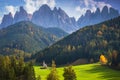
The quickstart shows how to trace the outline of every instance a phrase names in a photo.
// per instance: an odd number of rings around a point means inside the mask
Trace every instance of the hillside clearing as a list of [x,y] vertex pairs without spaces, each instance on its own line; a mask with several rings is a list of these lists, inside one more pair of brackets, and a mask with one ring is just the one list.
[[[73,66],[73,67],[75,71],[77,76],[77,80],[120,80],[120,71],[113,70],[108,68],[109,67],[101,66],[101,65],[97,63],[98,64],[89,64],[83,65]],[[50,71],[50,67],[49,69],[40,69],[40,66],[34,66],[36,76],[40,75],[41,76],[41,80],[46,80],[46,78]],[[60,78],[60,80],[64,80],[63,75],[62,77],[64,67],[59,67],[61,68],[57,68],[58,73]]]

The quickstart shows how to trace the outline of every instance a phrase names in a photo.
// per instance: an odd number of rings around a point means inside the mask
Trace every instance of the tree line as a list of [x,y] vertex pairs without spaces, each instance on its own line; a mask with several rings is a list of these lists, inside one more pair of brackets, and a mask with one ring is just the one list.
[[110,51],[110,49],[107,53],[108,55],[101,54],[100,57],[100,63],[103,65],[107,65],[112,67],[113,68],[120,69],[120,55],[118,51],[116,50],[114,50]]
[[32,62],[25,63],[23,58],[21,57],[9,56],[11,57],[7,56],[0,56],[0,80],[36,80],[34,70],[32,63]]
[[[76,80],[76,74],[73,68],[71,67],[73,66],[69,66],[69,67],[64,68],[64,73],[63,74],[64,80]],[[56,66],[55,61],[52,61],[52,68],[50,73],[48,74],[47,79],[48,80],[60,80],[58,74],[57,69],[56,71]]]

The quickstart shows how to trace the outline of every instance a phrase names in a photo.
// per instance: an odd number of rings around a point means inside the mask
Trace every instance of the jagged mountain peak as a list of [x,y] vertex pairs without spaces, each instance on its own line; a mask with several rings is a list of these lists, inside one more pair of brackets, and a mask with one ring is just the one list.
[[46,10],[50,11],[52,9],[46,4],[42,5],[39,9],[39,11],[42,10]]
[[100,13],[100,9],[98,7],[95,12],[96,13]]
[[59,6],[58,11],[63,11]]
[[101,12],[101,13],[105,14],[109,13],[109,10],[107,6],[104,6]]
[[77,22],[78,26],[82,27],[94,24],[107,20],[115,17],[119,16],[119,12],[113,8],[109,8],[106,6],[104,6],[101,12],[100,9],[101,8],[97,8],[95,12],[92,12],[89,10],[86,11],[85,15],[80,17]]
[[43,4],[40,8],[50,8],[47,4]]
[[12,24],[13,24],[13,18],[12,13],[9,13],[4,15],[1,23],[0,28],[3,28],[8,26]]
[[4,14],[4,16],[12,16],[12,13],[10,11],[8,14]]
[[24,6],[20,6],[20,11],[25,11],[23,7]]
[[119,13],[119,11],[111,7],[110,6],[109,12],[112,13],[114,12]]
[[53,11],[57,11],[57,9],[58,8],[54,7]]
[[91,10],[87,10],[85,16],[87,16],[91,15]]
[[9,12],[9,15],[12,16],[12,14],[13,13]]
[[20,6],[19,11],[16,11],[14,18],[14,23],[22,21],[26,21],[30,19],[28,19],[28,15],[27,11],[22,7],[24,6]]
[[58,13],[59,12],[63,14],[66,14],[64,10],[59,7],[58,9]]
[[60,8],[57,9],[55,6],[53,10],[52,11],[48,5],[42,5],[39,9],[39,10],[33,13],[32,22],[38,25],[41,25],[47,28],[52,27],[57,27],[63,30],[68,32],[71,31],[71,32],[75,30],[76,25],[76,21],[75,21],[68,16],[65,11]]
[[104,5],[103,10],[106,9],[107,11],[108,7],[109,6],[105,6]]
[[[99,8],[97,8],[95,12],[92,12],[89,10],[86,11],[85,15],[80,17],[76,23],[75,19],[72,18],[67,15],[67,14],[63,9],[55,7],[54,7],[53,11],[47,4],[45,4],[41,6],[38,10],[33,13],[33,15],[29,15],[25,9],[24,9],[22,5],[19,9],[20,10],[16,12],[12,23],[15,23],[21,21],[31,21],[36,24],[39,25],[41,25],[47,28],[50,27],[57,27],[63,29],[64,31],[71,32],[76,31],[74,30],[78,29],[78,25],[80,27],[85,27],[83,26],[95,24],[100,22],[103,21],[116,17],[119,15],[119,12],[113,8],[112,7],[109,9],[109,13],[108,11],[108,7],[106,6],[104,6],[104,7],[101,12]],[[8,22],[4,22],[5,25]],[[11,25],[10,23],[9,25]]]

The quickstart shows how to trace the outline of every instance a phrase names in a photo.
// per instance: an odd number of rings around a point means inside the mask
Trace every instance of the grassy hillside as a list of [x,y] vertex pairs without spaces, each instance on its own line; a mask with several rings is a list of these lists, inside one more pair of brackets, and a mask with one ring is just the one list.
[[[60,36],[55,33],[52,33],[46,29],[40,26],[38,26],[32,23],[33,22],[25,21],[21,21],[23,22],[19,22],[10,26],[9,26],[6,28],[0,30],[0,53],[4,54],[6,54],[2,52],[5,52],[6,49],[14,49],[14,48],[16,49],[26,51],[24,52],[34,53],[52,44],[58,40],[60,38],[68,34],[63,31],[59,29],[58,30],[58,34],[60,33],[62,34],[63,32],[63,35]],[[54,27],[53,29],[49,29],[52,30],[54,31]],[[7,52],[6,53],[7,55]]]
[[[89,64],[83,65],[73,66],[73,68],[75,71],[77,76],[77,80],[120,80],[120,75],[119,77],[120,71],[113,70],[107,67],[103,66],[101,66],[101,65],[97,63],[98,64]],[[46,76],[49,74],[50,70],[50,68],[48,69],[40,69],[40,66],[34,66],[36,76],[40,75],[41,76],[41,80],[46,80]],[[60,80],[64,80],[63,75],[62,77],[63,71],[64,68],[62,67],[58,68],[57,69],[58,73],[60,78]]]

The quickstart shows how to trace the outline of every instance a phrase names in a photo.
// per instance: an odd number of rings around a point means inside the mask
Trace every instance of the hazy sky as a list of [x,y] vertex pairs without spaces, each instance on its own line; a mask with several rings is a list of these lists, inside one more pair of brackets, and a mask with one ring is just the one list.
[[34,11],[39,9],[41,5],[46,4],[48,4],[51,8],[52,9],[56,6],[57,8],[60,7],[64,10],[65,10],[65,11],[69,16],[74,17],[77,19],[82,15],[84,15],[85,11],[89,9],[92,11],[95,11],[98,6],[101,10],[104,6],[112,7],[119,10],[120,13],[120,0],[0,0],[0,23],[4,14],[9,14],[7,13],[12,12],[13,16],[15,13],[15,12],[19,10],[19,6],[24,6],[24,8],[27,12],[32,14]]

